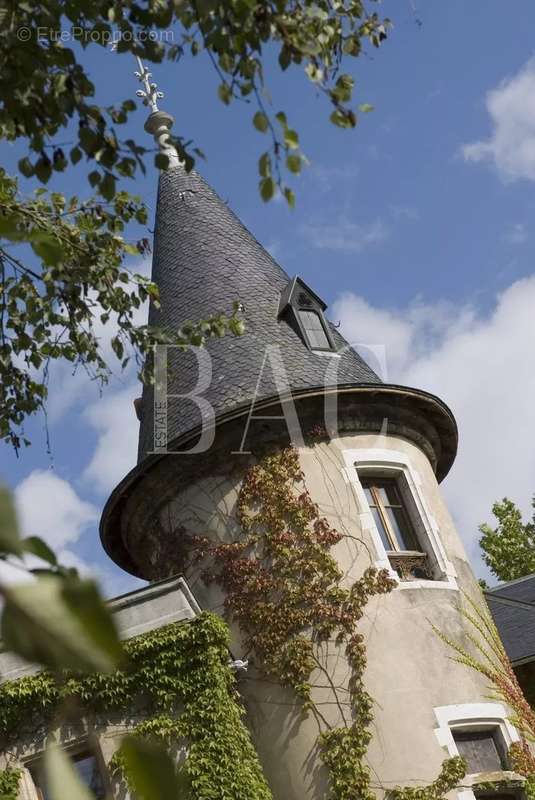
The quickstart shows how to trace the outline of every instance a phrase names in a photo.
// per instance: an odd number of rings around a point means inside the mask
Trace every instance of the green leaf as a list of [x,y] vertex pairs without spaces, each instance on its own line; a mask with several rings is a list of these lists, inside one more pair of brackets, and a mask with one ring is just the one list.
[[41,559],[54,566],[56,566],[58,562],[54,553],[48,545],[48,544],[38,537],[33,536],[23,539],[22,544],[24,552],[32,554]]
[[295,206],[295,195],[293,191],[288,187],[286,187],[283,192],[285,198],[290,208],[294,208]]
[[350,128],[355,127],[356,123],[356,117],[352,111],[348,111],[344,112],[339,109],[335,109],[332,113],[330,117],[331,122],[339,127],[344,128]]
[[269,122],[267,117],[262,111],[257,111],[253,117],[253,124],[256,129],[263,133],[267,131],[269,126]]
[[324,76],[323,70],[311,62],[310,62],[305,66],[305,71],[311,81],[317,83],[321,82]]
[[99,190],[101,195],[107,200],[112,200],[115,194],[115,190],[116,182],[115,177],[111,173],[107,172],[104,177],[100,184]]
[[121,748],[121,754],[124,760],[127,773],[133,785],[137,797],[141,800],[180,800],[186,796],[186,781],[179,773],[175,763],[171,757],[162,747],[151,742],[130,736],[124,739]]
[[154,160],[156,169],[165,170],[169,167],[169,158],[166,154],[162,153],[157,153]]
[[61,243],[51,234],[39,231],[37,231],[32,235],[31,242],[31,246],[34,251],[43,261],[45,265],[54,266],[62,259],[63,251]]
[[225,83],[223,83],[218,86],[218,94],[219,98],[224,104],[228,105],[232,98],[232,91],[230,87]]
[[46,158],[40,158],[37,162],[34,168],[34,173],[37,178],[43,183],[47,183],[51,175],[52,171],[52,165],[50,159]]
[[45,751],[44,760],[44,768],[47,791],[47,797],[53,800],[94,800],[94,796],[82,782],[75,768],[66,754],[56,745],[49,745]]
[[272,199],[275,193],[276,186],[274,181],[272,177],[266,177],[261,180],[259,184],[261,197],[266,202]]
[[371,104],[367,103],[362,103],[364,104],[359,105],[359,111],[363,113],[367,113],[371,112],[375,109],[374,108]]
[[22,554],[22,543],[19,536],[17,519],[12,494],[5,486],[0,485],[0,552],[17,555]]
[[291,172],[295,174],[299,174],[301,170],[301,159],[300,155],[296,154],[289,154],[286,159],[286,164],[288,168]]
[[261,177],[266,178],[271,175],[271,159],[268,152],[264,152],[260,158],[258,163],[259,173]]
[[283,71],[287,69],[291,62],[291,51],[287,46],[283,45],[280,51],[278,59],[280,67]]
[[81,159],[82,157],[82,152],[79,147],[76,146],[71,149],[70,154],[70,158],[73,165],[77,164]]
[[49,668],[108,671],[115,667],[121,654],[121,647],[111,615],[101,599],[93,582],[72,577],[66,578],[47,576],[28,583],[15,584],[4,589],[5,601],[1,622],[1,635],[6,647],[32,663],[39,663]]
[[354,86],[354,80],[352,76],[348,74],[342,74],[337,79],[335,88],[330,92],[339,102],[348,102],[351,98],[352,93]]
[[71,578],[64,582],[63,597],[72,614],[79,620],[81,626],[93,643],[105,656],[112,668],[121,658],[123,653],[113,616],[101,596],[96,583],[90,579]]
[[299,145],[299,138],[297,132],[294,130],[287,128],[284,133],[284,142],[287,147],[291,149],[296,149]]
[[28,157],[25,157],[19,160],[18,165],[19,170],[23,176],[28,178],[34,175],[34,169],[33,165]]

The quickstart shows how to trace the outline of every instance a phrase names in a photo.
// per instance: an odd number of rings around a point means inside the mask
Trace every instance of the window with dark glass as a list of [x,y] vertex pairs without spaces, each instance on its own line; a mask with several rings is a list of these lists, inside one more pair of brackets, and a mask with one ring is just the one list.
[[331,345],[325,330],[321,317],[317,311],[306,309],[300,309],[299,314],[304,330],[309,342],[311,349],[327,350],[331,350]]
[[505,747],[498,729],[488,729],[477,731],[455,730],[452,733],[460,756],[464,758],[467,763],[467,773],[495,772],[508,769]]
[[382,542],[387,551],[416,551],[420,549],[412,524],[395,479],[384,477],[362,477],[361,481]]
[[[105,800],[106,796],[105,782],[103,776],[101,766],[97,757],[89,751],[86,750],[70,755],[71,760],[83,784],[89,788],[96,800]],[[44,778],[42,761],[40,760],[29,766],[29,768],[39,800],[50,800],[50,796],[47,790]]]

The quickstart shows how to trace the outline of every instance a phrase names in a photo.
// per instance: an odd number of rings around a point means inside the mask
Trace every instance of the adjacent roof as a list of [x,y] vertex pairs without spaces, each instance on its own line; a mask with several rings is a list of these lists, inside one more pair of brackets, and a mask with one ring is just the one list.
[[[128,639],[173,623],[187,622],[195,618],[201,610],[183,576],[174,576],[158,581],[107,601],[113,614],[122,639]],[[29,663],[16,654],[3,649],[0,641],[0,683],[12,680],[17,680],[31,674],[41,671],[42,667]]]
[[535,659],[535,574],[500,585],[485,592],[487,602],[509,657],[514,665]]
[[[317,387],[354,384],[381,384],[379,377],[347,343],[332,324],[330,330],[340,355],[312,353],[285,318],[277,318],[281,294],[291,279],[203,179],[195,171],[188,174],[180,167],[163,172],[160,177],[156,221],[153,267],[153,278],[160,288],[161,310],[151,309],[149,322],[173,331],[188,321],[195,321],[219,312],[231,312],[234,301],[242,302],[246,333],[240,337],[229,336],[207,343],[212,365],[211,379],[202,394],[214,409],[216,416],[259,399],[275,396],[278,390],[272,367],[279,353],[282,359],[279,377],[291,391]],[[195,353],[174,352],[170,354],[168,393],[180,395],[194,389],[200,373]],[[168,402],[167,439],[169,443],[197,428],[202,419],[195,402],[177,398]],[[153,449],[153,397],[151,389],[146,389],[143,399],[138,461],[142,462]],[[274,361],[265,364],[262,380],[257,384],[266,352],[270,346]]]

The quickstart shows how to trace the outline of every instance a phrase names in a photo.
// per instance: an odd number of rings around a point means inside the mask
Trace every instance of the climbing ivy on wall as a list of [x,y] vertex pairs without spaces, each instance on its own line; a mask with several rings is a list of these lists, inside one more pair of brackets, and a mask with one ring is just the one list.
[[[94,674],[82,677],[41,673],[0,685],[0,734],[6,742],[20,734],[20,724],[34,722],[36,708],[43,722],[55,714],[63,701],[79,700],[84,714],[88,711],[105,714],[113,710],[129,711],[143,697],[147,702],[147,716],[134,731],[137,735],[162,740],[169,745],[184,741],[188,754],[183,767],[183,773],[192,798],[196,800],[244,800],[271,800],[271,795],[243,720],[243,710],[234,687],[234,676],[229,667],[229,635],[227,626],[218,616],[205,613],[191,621],[173,624],[128,640],[124,645],[128,661],[124,668],[111,674]],[[122,763],[120,750],[114,765],[120,770]]]
[[456,787],[466,774],[466,762],[459,756],[444,760],[439,776],[429,785],[422,787],[397,787],[388,793],[388,800],[442,800],[447,793]]
[[0,771],[0,800],[18,800],[19,792],[19,787],[21,775],[21,769],[7,768],[4,770]]
[[[319,737],[322,760],[329,769],[332,800],[372,800],[371,776],[365,758],[371,735],[373,701],[364,686],[366,650],[363,636],[358,631],[358,623],[371,596],[389,593],[395,584],[386,571],[368,568],[358,580],[348,586],[331,550],[343,538],[321,514],[305,485],[297,451],[290,447],[265,456],[246,473],[238,498],[238,518],[243,535],[233,543],[215,543],[207,537],[191,537],[190,544],[203,568],[204,580],[218,584],[224,592],[226,611],[239,625],[245,637],[245,647],[253,652],[264,673],[284,686],[292,687],[303,702],[303,710],[315,713],[323,729]],[[317,649],[330,638],[343,648],[352,673],[349,685],[352,719],[340,727],[329,727],[312,701],[310,679],[313,671],[321,666]],[[460,759],[447,759],[436,782],[422,789],[395,789],[397,800],[438,800],[455,787],[464,774],[464,762]]]

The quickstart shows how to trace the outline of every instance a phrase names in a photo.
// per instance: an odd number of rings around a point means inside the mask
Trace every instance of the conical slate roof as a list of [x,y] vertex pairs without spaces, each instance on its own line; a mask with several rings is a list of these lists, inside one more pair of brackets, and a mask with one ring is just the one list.
[[[173,331],[189,320],[195,321],[219,312],[230,313],[235,300],[242,303],[246,333],[238,338],[232,335],[209,341],[207,351],[211,357],[212,379],[205,375],[206,386],[199,392],[213,408],[216,420],[223,414],[250,404],[252,400],[277,396],[277,385],[270,363],[266,364],[259,381],[267,346],[282,358],[282,378],[292,392],[326,386],[356,384],[381,384],[379,377],[347,343],[333,326],[329,326],[338,354],[314,352],[307,347],[300,334],[287,320],[278,316],[281,295],[291,279],[202,178],[195,172],[187,173],[179,167],[162,172],[159,184],[153,262],[153,279],[160,288],[161,309],[151,309],[149,323]],[[183,440],[201,424],[201,412],[195,402],[171,395],[183,395],[195,389],[199,378],[199,366],[194,352],[175,351],[170,354],[168,371],[167,442]],[[152,390],[145,388],[143,399],[139,449],[139,462],[154,450],[154,407]]]

